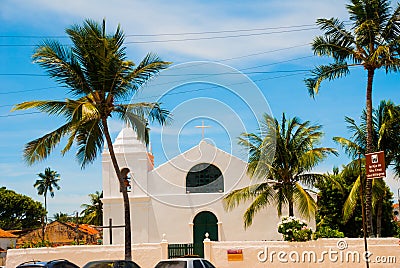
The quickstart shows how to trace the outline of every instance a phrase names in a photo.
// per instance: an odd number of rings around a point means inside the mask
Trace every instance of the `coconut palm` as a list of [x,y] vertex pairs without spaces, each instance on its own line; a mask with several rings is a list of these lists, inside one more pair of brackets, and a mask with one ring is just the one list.
[[65,223],[71,220],[71,217],[66,213],[58,212],[60,213],[57,213],[53,214],[53,220],[56,221],[60,222]]
[[105,21],[101,24],[90,20],[85,20],[83,25],[75,25],[65,30],[72,42],[72,47],[66,47],[57,41],[47,40],[36,49],[33,58],[55,81],[69,89],[75,98],[62,101],[31,101],[22,103],[15,106],[14,110],[22,110],[35,108],[50,115],[65,117],[65,124],[53,131],[28,143],[24,150],[24,157],[27,163],[31,164],[46,158],[60,141],[62,137],[67,137],[66,145],[62,150],[62,155],[70,150],[74,142],[77,147],[76,157],[82,168],[93,161],[102,150],[105,138],[114,169],[122,191],[124,207],[125,233],[125,259],[131,260],[131,227],[129,199],[114,151],[107,119],[111,117],[125,121],[137,132],[139,138],[148,142],[148,121],[154,121],[164,124],[168,118],[168,111],[162,109],[158,103],[123,103],[145,83],[161,70],[167,67],[170,63],[162,61],[156,56],[150,53],[135,67],[133,62],[126,59],[123,30],[118,26],[114,34],[106,34]]
[[103,197],[103,192],[96,191],[94,194],[89,194],[90,200],[90,204],[82,204],[81,207],[85,209],[81,212],[81,215],[83,215],[83,222],[87,224],[90,224],[100,226],[102,225],[103,211],[103,204],[101,200]]
[[[373,109],[372,127],[373,151],[384,151],[386,168],[393,164],[396,175],[400,175],[400,134],[398,131],[400,124],[400,106],[396,106],[392,101],[381,101],[377,109]],[[352,136],[350,139],[339,137],[334,137],[334,139],[345,151],[351,158],[356,159],[358,152],[365,155],[367,143],[366,138],[366,111],[363,110],[360,125],[357,125],[356,121],[349,117],[345,118]],[[381,235],[380,224],[381,220],[380,216],[382,202],[387,190],[386,184],[384,180],[374,180],[372,184],[372,203],[376,204],[377,236]],[[353,212],[358,199],[357,198],[361,184],[360,177],[357,178],[344,206],[344,220],[349,219]],[[354,160],[345,168],[348,170],[359,170],[359,165],[358,160]],[[362,176],[364,183],[366,179]]]
[[[324,35],[318,36],[313,40],[312,47],[315,54],[319,56],[324,56],[333,57],[334,63],[316,67],[312,72],[312,77],[305,80],[308,89],[311,96],[318,93],[321,82],[326,79],[331,80],[349,75],[349,67],[354,66],[361,66],[366,70],[367,74],[366,101],[366,124],[367,128],[366,145],[366,153],[373,152],[372,119],[372,88],[375,73],[377,69],[383,68],[388,72],[392,71],[397,72],[400,66],[400,4],[392,11],[390,0],[351,0],[351,4],[346,6],[350,16],[351,26],[350,30],[346,29],[346,24],[335,18],[325,19],[318,19],[317,23],[321,30],[324,31]],[[367,180],[366,187],[366,207],[367,229],[368,234],[372,234],[371,192],[372,180]]]
[[60,174],[53,170],[52,171],[50,167],[46,167],[48,168],[45,168],[45,172],[37,174],[37,175],[40,179],[37,179],[33,186],[37,188],[38,194],[39,195],[43,195],[44,197],[44,203],[46,214],[46,223],[47,221],[47,194],[50,193],[50,195],[53,199],[55,192],[54,194],[55,189],[60,190],[60,185],[59,187],[58,183],[60,180]]
[[288,216],[294,216],[294,207],[296,206],[300,216],[310,218],[316,211],[316,202],[310,194],[310,190],[302,186],[312,187],[318,180],[323,179],[325,175],[309,172],[330,153],[337,154],[333,148],[316,147],[323,135],[320,125],[313,125],[308,121],[302,122],[296,117],[287,120],[283,113],[281,123],[265,113],[259,134],[243,133],[239,139],[239,144],[245,147],[249,152],[248,174],[257,181],[249,186],[241,189],[235,190],[225,197],[224,202],[225,208],[229,210],[250,199],[251,203],[244,215],[245,228],[251,225],[255,214],[269,204],[277,205],[278,216],[282,215],[283,206],[288,207]]

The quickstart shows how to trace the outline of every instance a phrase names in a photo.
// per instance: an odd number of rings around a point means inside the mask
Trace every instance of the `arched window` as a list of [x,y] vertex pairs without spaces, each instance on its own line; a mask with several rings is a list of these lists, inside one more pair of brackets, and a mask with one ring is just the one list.
[[224,181],[223,176],[220,170],[215,166],[211,164],[207,163],[198,164],[191,168],[187,175],[186,180],[186,193],[207,193],[224,192]]

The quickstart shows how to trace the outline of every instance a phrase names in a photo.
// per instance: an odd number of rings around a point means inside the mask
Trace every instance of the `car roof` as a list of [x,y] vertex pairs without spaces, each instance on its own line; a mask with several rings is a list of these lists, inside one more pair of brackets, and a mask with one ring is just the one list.
[[42,267],[55,262],[67,262],[72,263],[67,260],[63,259],[55,259],[57,260],[42,261],[38,261],[34,260],[25,262],[17,266],[18,267],[27,267],[25,266],[34,267]]
[[204,260],[204,258],[201,258],[192,257],[188,258],[176,258],[165,260],[161,260],[164,261],[187,261],[200,260]]

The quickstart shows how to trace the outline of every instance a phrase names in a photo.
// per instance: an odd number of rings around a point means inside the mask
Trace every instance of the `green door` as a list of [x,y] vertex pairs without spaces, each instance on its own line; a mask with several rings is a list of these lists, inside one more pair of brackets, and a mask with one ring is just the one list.
[[218,241],[218,232],[217,217],[212,213],[207,211],[203,211],[196,215],[193,222],[194,223],[193,230],[194,254],[204,258],[204,246],[203,241],[205,238],[205,234],[208,233],[209,235],[209,239],[213,241]]

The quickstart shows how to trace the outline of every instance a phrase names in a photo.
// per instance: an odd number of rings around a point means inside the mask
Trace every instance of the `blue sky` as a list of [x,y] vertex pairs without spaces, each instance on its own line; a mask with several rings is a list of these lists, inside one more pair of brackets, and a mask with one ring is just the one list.
[[[264,109],[279,118],[284,111],[288,117],[298,116],[302,119],[321,124],[326,134],[322,146],[338,147],[331,140],[335,136],[349,137],[343,117],[348,116],[358,119],[365,104],[366,73],[361,69],[353,69],[349,77],[331,82],[323,82],[320,94],[314,99],[309,97],[303,82],[305,72],[325,60],[313,56],[309,43],[320,33],[315,26],[315,19],[335,17],[348,21],[344,0],[260,1],[245,2],[223,1],[115,1],[93,0],[82,1],[18,0],[1,0],[0,5],[0,101],[0,185],[42,201],[33,187],[37,174],[49,166],[61,174],[60,189],[48,203],[49,215],[59,212],[70,213],[81,210],[80,205],[89,201],[87,195],[101,189],[101,157],[82,171],[74,158],[74,149],[62,158],[58,147],[47,160],[29,167],[22,161],[22,150],[25,143],[57,127],[62,121],[33,111],[10,113],[12,106],[21,102],[36,99],[62,99],[66,97],[66,90],[47,77],[44,72],[31,58],[35,45],[45,38],[55,38],[66,44],[70,43],[64,32],[65,28],[89,18],[99,21],[106,17],[108,32],[113,32],[119,22],[125,32],[128,58],[137,63],[149,52],[155,52],[164,60],[173,62],[173,68],[142,89],[135,98],[142,101],[162,100],[164,107],[172,110],[175,117],[173,124],[165,128],[152,126],[152,145],[157,165],[197,144],[201,138],[201,130],[194,127],[203,121],[213,127],[205,130],[206,138],[217,146],[240,157],[245,157],[243,150],[236,145],[238,135],[244,131],[253,132],[257,130],[253,115]],[[375,106],[381,100],[390,99],[399,105],[400,97],[398,91],[399,75],[379,71],[374,82],[373,101]],[[320,172],[327,171],[348,161],[339,147],[340,157],[330,157],[315,169]],[[198,61],[206,62],[210,68],[196,68],[193,72],[205,72],[200,78],[189,72],[179,72],[181,64]],[[114,138],[121,128],[121,123],[110,121]],[[389,173],[388,181],[397,198],[398,182],[393,181]],[[213,80],[212,72],[224,70],[221,80]],[[190,79],[174,85],[170,80],[174,75],[178,79]],[[241,81],[248,83],[236,89],[231,85]],[[261,99],[262,105],[256,104]]]

